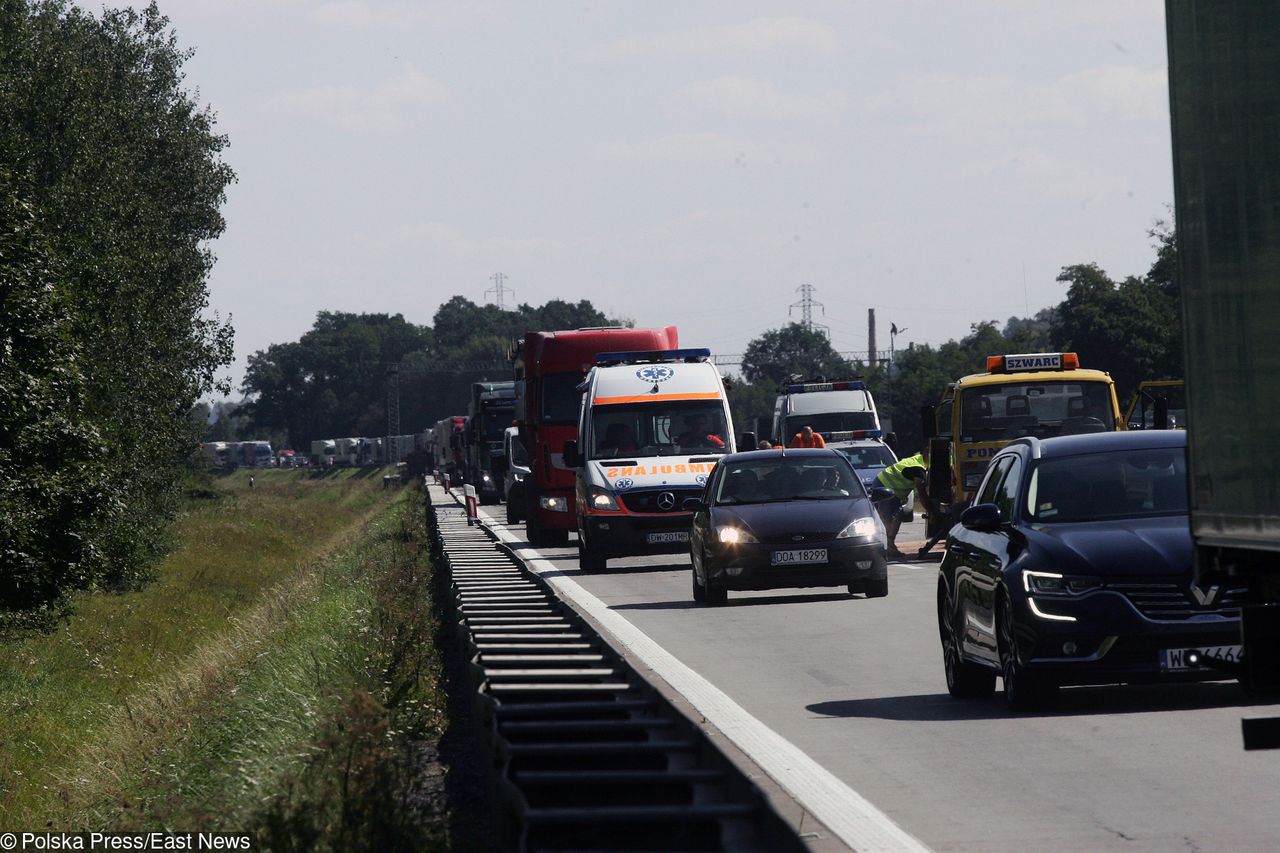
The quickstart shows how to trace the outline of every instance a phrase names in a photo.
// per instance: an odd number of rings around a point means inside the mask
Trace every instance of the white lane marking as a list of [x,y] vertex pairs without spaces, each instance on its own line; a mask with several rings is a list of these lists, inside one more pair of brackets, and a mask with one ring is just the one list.
[[806,809],[829,828],[841,841],[860,853],[873,851],[921,853],[930,849],[841,780],[733,701],[730,697],[655,642],[624,617],[614,611],[572,579],[557,573],[562,570],[482,509],[490,527],[502,542],[523,546],[515,548],[527,565],[566,599],[598,622],[628,651],[684,696],[694,708],[753,760]]

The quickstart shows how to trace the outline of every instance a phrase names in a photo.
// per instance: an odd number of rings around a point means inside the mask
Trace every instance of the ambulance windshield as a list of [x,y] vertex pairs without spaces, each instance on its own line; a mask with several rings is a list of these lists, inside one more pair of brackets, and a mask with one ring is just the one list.
[[729,435],[722,404],[718,401],[674,402],[656,401],[652,403],[598,406],[593,411],[590,459],[612,459],[630,457],[726,453]]

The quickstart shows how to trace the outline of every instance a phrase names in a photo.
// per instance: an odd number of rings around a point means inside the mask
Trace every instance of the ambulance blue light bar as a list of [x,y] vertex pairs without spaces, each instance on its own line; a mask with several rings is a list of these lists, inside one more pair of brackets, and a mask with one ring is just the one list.
[[596,365],[605,366],[626,363],[646,363],[682,361],[687,362],[694,362],[705,361],[711,357],[711,351],[706,348],[665,350],[653,351],[631,351],[599,353],[596,357]]
[[786,387],[785,393],[789,394],[813,392],[852,390],[867,390],[864,381],[850,380],[824,383],[813,383],[793,384]]

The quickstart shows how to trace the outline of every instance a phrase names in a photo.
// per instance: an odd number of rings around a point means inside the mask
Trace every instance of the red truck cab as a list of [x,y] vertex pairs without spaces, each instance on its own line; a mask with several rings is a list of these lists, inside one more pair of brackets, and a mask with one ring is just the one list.
[[563,456],[564,442],[577,439],[582,392],[580,388],[600,352],[678,349],[678,334],[675,325],[660,329],[638,329],[623,327],[602,327],[573,330],[527,332],[515,351],[516,406],[515,415],[521,441],[528,451],[530,471],[526,492],[527,539],[534,547],[567,545],[569,531],[576,527],[575,503],[576,469],[566,466]]

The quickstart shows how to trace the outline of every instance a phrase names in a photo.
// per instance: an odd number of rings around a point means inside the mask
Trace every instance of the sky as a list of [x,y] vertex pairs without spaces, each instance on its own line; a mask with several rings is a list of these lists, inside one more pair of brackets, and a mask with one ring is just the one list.
[[210,283],[210,309],[234,321],[237,359],[228,372],[238,386],[248,354],[301,337],[320,310],[397,313],[426,325],[441,302],[458,293],[480,303],[500,271],[519,302],[582,299],[641,326],[679,325],[681,344],[740,354],[752,337],[800,316],[798,286],[813,285],[814,313],[839,351],[867,350],[867,309],[876,308],[880,349],[888,348],[890,323],[904,330],[896,341],[936,344],[965,335],[972,323],[1031,314],[1065,296],[1055,276],[1068,263],[1096,262],[1115,277],[1145,272],[1154,256],[1147,231],[1170,211],[1172,184],[1162,0],[964,0],[617,2],[366,0],[158,0],[184,46],[194,48],[186,82],[216,114],[238,182],[230,188]]

